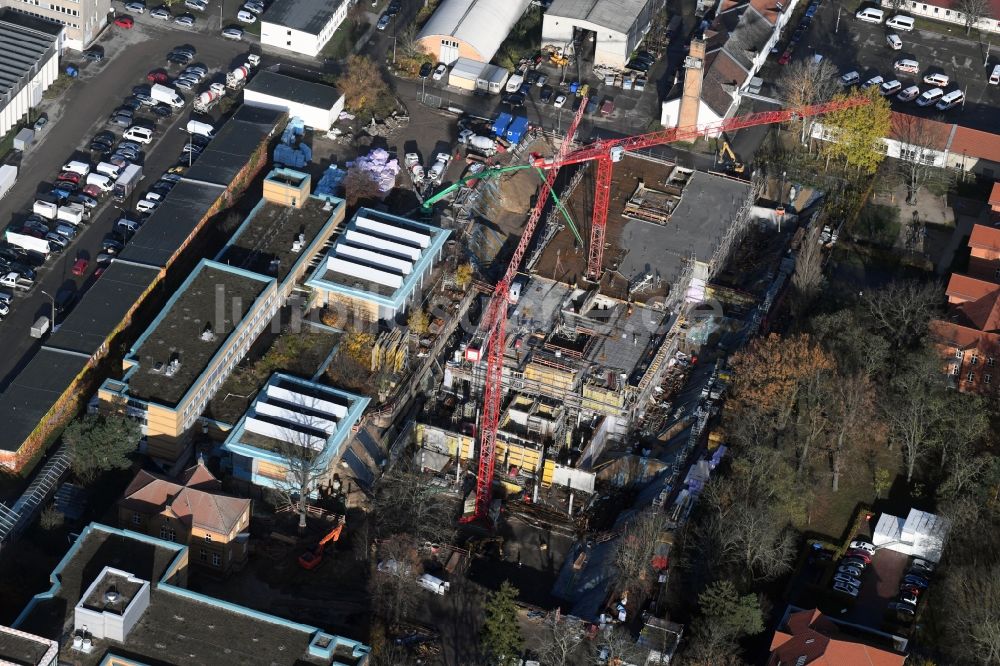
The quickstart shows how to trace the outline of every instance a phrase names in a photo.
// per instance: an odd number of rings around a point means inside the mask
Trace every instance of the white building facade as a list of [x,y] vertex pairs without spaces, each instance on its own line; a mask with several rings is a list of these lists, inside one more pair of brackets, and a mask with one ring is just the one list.
[[350,0],[335,0],[328,2],[313,0],[276,0],[261,17],[261,45],[310,57],[318,56],[327,43],[346,18],[349,9],[354,3]]
[[55,34],[35,29],[35,20],[10,12],[4,12],[0,19],[0,61],[5,64],[0,70],[0,102],[3,106],[0,112],[0,135],[5,135],[23,119],[31,109],[41,102],[44,91],[59,77],[59,30],[54,30]]

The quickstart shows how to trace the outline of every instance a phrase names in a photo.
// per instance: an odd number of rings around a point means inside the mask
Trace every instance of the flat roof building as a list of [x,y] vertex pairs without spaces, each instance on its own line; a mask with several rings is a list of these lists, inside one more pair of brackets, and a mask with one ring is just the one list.
[[441,257],[443,247],[451,232],[416,221],[364,208],[357,211],[326,256],[306,282],[318,295],[317,304],[343,310],[344,315],[366,321],[392,319],[403,312],[419,295],[425,280]]
[[37,24],[39,30],[52,33],[58,37],[57,51],[61,52],[63,48],[80,51],[90,46],[107,24],[110,11],[110,0],[97,0],[87,3],[82,3],[77,0],[52,0],[46,3],[21,3],[10,0],[2,0],[2,4],[7,8],[3,12],[9,16],[13,11],[22,16],[14,21],[20,23]]
[[282,373],[275,373],[259,393],[250,408],[227,438],[223,448],[232,454],[233,476],[260,486],[281,488],[295,485],[298,471],[289,460],[308,461],[312,483],[318,486],[326,484],[341,453],[350,441],[370,399]]
[[0,664],[20,666],[56,666],[58,661],[59,645],[56,641],[0,625]]
[[328,131],[344,109],[344,95],[334,87],[320,83],[308,81],[276,72],[265,70],[257,73],[244,88],[244,103],[250,106],[281,110],[291,117],[300,117],[307,127],[320,131]]
[[58,58],[60,51],[61,27],[49,21],[37,19],[11,9],[2,9],[0,13],[0,61],[4,65],[0,72],[0,135],[5,135],[21,121],[29,112],[41,102],[43,93],[59,76]]
[[60,642],[59,661],[84,666],[140,666],[159,663],[348,666],[365,666],[370,648],[362,643],[303,624],[187,589],[189,546],[93,522],[85,528],[50,575],[51,589],[36,595],[13,623],[16,629]]
[[170,274],[172,265],[217,214],[230,207],[265,162],[253,156],[262,153],[282,114],[278,111],[241,106],[218,132],[212,143],[136,234],[100,278],[87,291],[60,327],[18,373],[0,396],[0,421],[6,425],[0,432],[0,468],[23,471],[25,465],[38,461],[40,448],[53,441],[52,433],[64,426],[76,414],[82,401],[91,395],[97,364],[116,343],[129,344],[119,336],[133,323],[133,316]]
[[418,43],[440,62],[450,65],[461,57],[485,63],[492,59],[510,31],[531,4],[531,0],[510,0],[502,3],[491,0],[443,0],[417,35]]
[[346,18],[349,8],[354,4],[348,0],[275,0],[266,10],[260,18],[261,24],[261,46],[290,51],[309,57],[316,57]]
[[330,196],[310,195],[311,179],[308,174],[290,169],[276,168],[268,173],[263,183],[263,196],[216,258],[217,262],[277,278],[282,299],[288,298],[296,282],[300,281],[308,270],[310,262],[343,223],[345,215],[345,205],[343,200]]
[[140,336],[123,361],[124,377],[120,380],[106,379],[99,391],[101,402],[112,408],[127,404],[126,412],[142,419],[150,456],[171,461],[179,459],[189,443],[185,436],[214,392],[246,353],[252,343],[279,309],[276,279],[203,259],[168,302],[147,330]]

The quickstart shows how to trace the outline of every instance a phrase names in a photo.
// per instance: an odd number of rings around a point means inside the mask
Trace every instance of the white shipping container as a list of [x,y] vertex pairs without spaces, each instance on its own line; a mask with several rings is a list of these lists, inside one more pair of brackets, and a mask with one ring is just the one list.
[[33,205],[32,212],[47,219],[51,220],[56,218],[58,210],[58,206],[54,203],[40,200],[36,200]]
[[58,208],[57,215],[57,219],[67,222],[75,226],[79,226],[86,219],[87,213],[85,208],[82,204],[76,203],[72,203]]
[[15,246],[28,250],[38,252],[47,257],[50,252],[49,242],[45,239],[40,239],[32,236],[11,231],[6,231],[5,237],[7,242]]

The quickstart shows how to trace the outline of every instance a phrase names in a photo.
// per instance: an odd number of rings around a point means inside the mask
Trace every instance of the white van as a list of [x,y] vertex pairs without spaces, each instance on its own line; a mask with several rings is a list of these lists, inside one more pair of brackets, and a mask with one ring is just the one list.
[[887,27],[904,31],[912,31],[914,28],[914,20],[912,17],[901,15],[897,15],[890,18],[886,23]]
[[883,10],[876,8],[867,8],[857,12],[855,15],[857,20],[877,24],[881,24],[884,19],[884,14]]
[[519,74],[514,74],[507,81],[505,90],[509,93],[513,93],[519,91],[524,81],[523,76]]
[[96,173],[92,173],[87,176],[86,183],[88,185],[95,185],[103,191],[108,192],[112,190],[114,186],[114,180],[105,175]]
[[909,74],[916,74],[919,70],[919,61],[904,58],[896,61],[894,64],[894,68],[897,72]]
[[948,75],[941,73],[932,73],[927,75],[922,79],[925,83],[939,87],[944,87],[948,85],[950,81],[950,79]]
[[960,90],[954,90],[944,95],[936,104],[936,109],[940,111],[947,111],[964,102],[964,93]]
[[67,172],[71,172],[79,174],[81,176],[87,176],[91,170],[90,164],[79,161],[72,161],[62,166],[62,171]]
[[189,120],[186,126],[186,131],[191,134],[196,134],[204,136],[208,138],[213,138],[215,133],[215,128],[210,124],[194,120]]
[[113,164],[105,162],[101,162],[96,165],[95,171],[100,174],[107,176],[112,179],[117,179],[120,174],[121,168]]
[[994,67],[989,79],[989,83],[993,85],[1000,85],[1000,63]]

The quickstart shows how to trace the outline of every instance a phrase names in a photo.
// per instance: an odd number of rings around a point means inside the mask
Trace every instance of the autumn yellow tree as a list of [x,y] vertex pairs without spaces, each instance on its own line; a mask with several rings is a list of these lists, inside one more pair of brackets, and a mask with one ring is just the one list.
[[341,349],[350,359],[369,370],[371,366],[371,355],[375,340],[375,336],[370,332],[353,330],[346,333],[343,338],[341,344]]
[[[878,85],[859,93],[868,98],[868,103],[832,112],[825,117],[823,125],[830,139],[822,145],[822,153],[827,159],[842,160],[846,167],[857,169],[861,173],[870,175],[875,173],[887,153],[884,138],[889,135],[891,127],[891,108],[887,99],[880,94]],[[847,99],[847,95],[836,95],[834,101]]]
[[757,341],[747,350],[734,355],[732,365],[734,382],[732,403],[736,413],[743,411],[756,411],[771,415],[778,429],[784,429],[796,405],[800,388],[819,373],[831,371],[834,367],[832,359],[806,333],[784,338],[776,334],[772,334]]
[[407,325],[410,331],[419,336],[427,333],[429,326],[429,317],[421,308],[413,308],[410,313],[407,320]]
[[376,63],[369,58],[359,55],[352,55],[348,59],[345,73],[337,79],[336,85],[344,95],[346,109],[358,114],[372,114],[379,115],[388,112],[393,106],[392,95]]
[[471,283],[473,276],[473,266],[467,262],[459,265],[456,269],[454,279],[455,283],[460,289],[465,290]]

